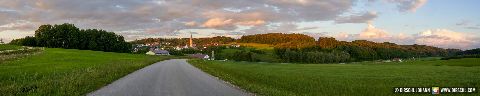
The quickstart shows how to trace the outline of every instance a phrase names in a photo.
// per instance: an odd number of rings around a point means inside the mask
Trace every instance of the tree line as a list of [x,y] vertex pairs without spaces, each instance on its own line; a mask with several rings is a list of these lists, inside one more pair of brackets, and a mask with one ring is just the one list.
[[442,60],[456,59],[467,58],[480,58],[480,48],[475,48],[477,49],[473,49],[457,52],[456,54],[452,55],[451,55],[447,57],[442,58]]
[[[292,57],[300,60],[286,62],[295,62],[310,63],[317,62],[324,63],[347,62],[355,61],[376,60],[387,60],[397,58],[412,58],[445,56],[449,56],[456,53],[461,50],[455,49],[444,49],[430,46],[422,45],[399,45],[392,43],[386,42],[382,43],[378,43],[370,41],[364,40],[356,40],[351,42],[341,41],[335,40],[335,38],[327,37],[320,37],[316,43],[288,43],[277,45],[275,47],[275,51],[282,59],[287,60]],[[310,56],[323,57],[332,59],[328,61],[316,58],[307,58]],[[298,54],[292,54],[291,50],[292,51]]]
[[124,37],[120,35],[116,35],[116,34],[112,32],[108,32],[104,30],[92,29],[80,29],[76,27],[72,24],[65,23],[58,25],[41,25],[35,32],[35,37],[28,36],[24,38],[14,40],[9,43],[11,44],[27,46],[32,46],[54,48],[79,49],[84,50],[89,50],[111,52],[117,52],[126,53],[131,52],[132,46],[129,42],[125,42]]
[[[184,46],[189,44],[189,39],[191,38],[145,38],[147,39],[143,39],[131,41],[132,44],[153,44],[161,42],[165,42],[164,43],[168,42],[170,44],[160,44],[158,45],[169,46]],[[201,38],[193,38],[193,43],[197,45],[198,46],[205,46],[215,44],[227,44],[235,41],[235,39],[230,37],[220,36],[215,36],[217,37]]]
[[315,39],[312,37],[302,34],[292,34],[274,33],[269,33],[267,34],[260,34],[244,36],[237,40],[237,42],[244,43],[252,43],[269,44],[274,45],[284,43],[293,42],[291,41],[300,42],[315,42]]

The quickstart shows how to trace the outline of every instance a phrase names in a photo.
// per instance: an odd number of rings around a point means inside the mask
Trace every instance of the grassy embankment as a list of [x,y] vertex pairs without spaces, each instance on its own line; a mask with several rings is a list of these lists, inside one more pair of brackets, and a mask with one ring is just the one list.
[[[159,61],[171,58],[172,57],[167,57],[151,56],[120,53],[101,52],[69,49],[56,49],[46,48],[44,51],[38,54],[18,59],[10,60],[0,63],[0,95],[51,95],[49,96],[58,95],[83,95],[100,88],[134,71]],[[2,47],[1,49],[8,49]]]
[[[347,95],[380,96],[386,96],[393,95],[394,87],[473,87],[480,88],[480,59],[476,58],[467,58],[469,59],[441,60],[435,60],[413,61],[399,63],[395,62],[387,63],[383,63],[365,62],[353,64],[288,64],[266,63],[238,62],[233,62],[190,60],[190,63],[206,72],[211,74],[249,91],[259,95],[278,96],[292,95],[327,96]],[[432,93],[425,93],[423,94],[395,94],[398,95],[428,95]],[[471,94],[454,94],[457,95],[480,95],[478,92]]]
[[10,45],[4,44],[0,44],[0,51],[9,50],[14,50],[19,49],[22,47],[20,46]]

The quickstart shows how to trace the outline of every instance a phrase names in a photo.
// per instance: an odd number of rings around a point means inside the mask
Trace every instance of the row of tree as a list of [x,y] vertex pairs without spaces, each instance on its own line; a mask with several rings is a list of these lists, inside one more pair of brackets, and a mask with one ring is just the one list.
[[467,58],[480,58],[480,48],[475,48],[477,49],[472,49],[458,52],[457,54],[442,58],[442,60],[456,59]]
[[296,42],[315,42],[315,39],[312,37],[302,34],[292,34],[274,33],[269,33],[267,34],[262,34],[243,36],[237,40],[237,42],[244,43],[255,43],[266,44],[270,44],[274,45],[284,43],[295,41]]
[[[189,39],[191,38],[145,38],[147,39],[143,39],[131,41],[132,44],[153,44],[160,43],[157,45],[168,46],[184,46],[189,44]],[[235,41],[235,39],[230,37],[218,36],[217,37],[203,38],[193,38],[193,43],[198,46],[205,46],[215,44],[225,44],[230,43]],[[167,44],[164,43],[169,43]]]
[[112,32],[108,32],[104,30],[93,29],[89,29],[81,30],[72,24],[65,23],[60,25],[41,25],[35,32],[35,37],[27,37],[20,39],[12,40],[11,44],[21,45],[28,46],[34,46],[54,48],[62,48],[73,49],[90,50],[111,52],[120,52],[124,53],[131,52],[132,45],[124,40],[124,37],[120,35],[116,35],[116,34]]
[[[287,54],[285,50],[291,50],[306,54],[309,52],[338,53],[338,52],[342,53],[347,53],[348,56],[338,57],[340,56],[333,56],[337,59],[347,58],[346,61],[353,61],[376,60],[381,59],[385,60],[397,58],[434,57],[432,56],[448,56],[456,53],[461,50],[455,49],[444,49],[430,46],[420,45],[397,45],[393,43],[386,42],[382,43],[377,43],[369,41],[363,40],[358,40],[350,42],[338,41],[333,38],[329,38],[321,37],[315,44],[309,43],[304,43],[300,44],[296,43],[288,43],[277,45],[275,48],[277,55],[282,56]],[[293,61],[296,62],[304,62],[308,63],[312,61],[307,60]],[[312,54],[307,56],[313,56]],[[327,63],[332,63],[330,62],[324,62]],[[324,56],[331,57],[326,55]]]

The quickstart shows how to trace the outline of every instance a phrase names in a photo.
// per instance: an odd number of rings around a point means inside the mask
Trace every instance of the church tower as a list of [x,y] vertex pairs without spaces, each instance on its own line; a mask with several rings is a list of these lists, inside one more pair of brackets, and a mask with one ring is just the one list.
[[189,40],[189,47],[193,47],[193,36],[191,32],[191,36]]

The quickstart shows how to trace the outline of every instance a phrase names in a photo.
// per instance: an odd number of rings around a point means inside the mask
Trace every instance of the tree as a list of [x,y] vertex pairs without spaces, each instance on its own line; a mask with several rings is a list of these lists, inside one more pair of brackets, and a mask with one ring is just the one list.
[[112,32],[108,32],[104,30],[91,29],[81,30],[72,24],[65,23],[60,25],[41,25],[35,32],[35,37],[27,37],[22,39],[16,40],[13,43],[26,46],[37,46],[55,48],[64,48],[73,49],[92,50],[99,51],[114,52],[120,52],[124,53],[131,52],[132,47],[130,43],[125,42],[124,37],[116,34]]

